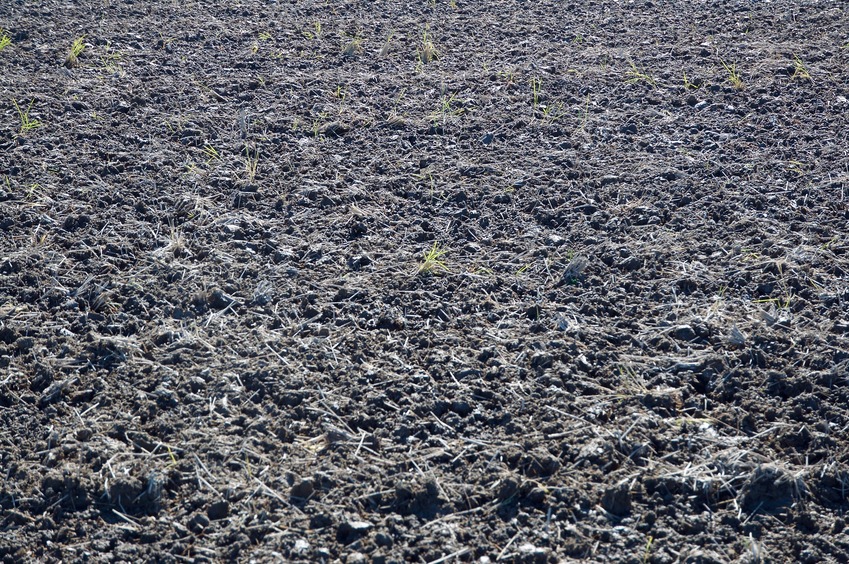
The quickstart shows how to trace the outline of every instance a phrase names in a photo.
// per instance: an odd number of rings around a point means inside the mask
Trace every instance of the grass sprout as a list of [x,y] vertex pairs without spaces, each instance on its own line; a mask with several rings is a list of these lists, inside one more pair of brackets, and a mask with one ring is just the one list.
[[632,70],[626,71],[626,84],[636,84],[641,82],[645,82],[653,88],[657,88],[657,84],[654,78],[650,74],[639,68],[636,65],[633,61],[629,61],[629,64]]
[[322,33],[322,27],[320,21],[314,22],[312,31],[305,30],[303,33],[304,37],[310,40],[316,40],[320,38]]
[[64,65],[69,68],[74,68],[79,66],[79,62],[78,58],[85,48],[84,40],[86,35],[82,35],[74,40],[72,44],[67,58]]
[[745,84],[737,70],[736,63],[727,64],[724,60],[720,59],[720,61],[723,66],[728,74],[728,81],[734,89],[741,90],[745,89]]
[[384,57],[390,52],[392,40],[395,34],[395,30],[391,31],[383,45],[379,53],[379,56]]
[[798,56],[798,55],[793,54],[794,62],[794,72],[790,79],[807,80],[812,80],[811,76],[804,63]]
[[249,182],[253,183],[256,177],[259,160],[259,148],[255,149],[252,156],[250,149],[246,144],[245,149],[245,171]]
[[543,121],[549,124],[552,124],[565,116],[567,112],[562,101],[557,103],[543,107]]
[[417,53],[420,64],[425,64],[439,59],[439,53],[428,33],[429,26],[426,26],[423,32],[421,44],[417,49]]
[[26,110],[22,110],[17,101],[13,99],[13,103],[18,113],[19,117],[21,123],[19,133],[23,135],[31,130],[42,126],[42,122],[38,120],[30,118],[29,114],[34,102],[32,98]]
[[203,149],[203,153],[208,158],[206,162],[208,166],[212,161],[220,160],[220,156],[218,152],[214,147],[210,145],[206,145]]
[[695,90],[699,89],[699,85],[689,80],[685,72],[684,71],[683,75],[683,79],[684,89],[687,90]]
[[347,57],[353,57],[362,52],[362,39],[358,37],[354,37],[345,46],[342,51],[343,55]]
[[12,42],[10,37],[0,28],[0,51],[3,51],[6,47],[10,46]]
[[441,119],[443,125],[447,122],[448,118],[462,115],[466,111],[462,108],[454,107],[452,104],[457,101],[456,93],[449,96],[442,96],[435,111],[431,115],[431,120],[435,128],[438,125]]
[[539,105],[541,90],[542,82],[541,78],[537,77],[533,77],[531,80],[531,86],[533,97],[533,109],[536,110]]
[[423,252],[423,260],[418,269],[418,274],[435,274],[441,271],[444,272],[448,272],[449,270],[448,266],[442,258],[448,251],[440,246],[438,242],[434,242],[430,249]]

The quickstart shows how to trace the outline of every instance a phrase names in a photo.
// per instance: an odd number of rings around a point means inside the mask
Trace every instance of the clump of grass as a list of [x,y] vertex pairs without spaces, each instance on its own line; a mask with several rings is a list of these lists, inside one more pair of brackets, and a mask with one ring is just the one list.
[[531,77],[531,85],[533,97],[533,108],[535,112],[539,105],[541,90],[542,82],[541,78],[537,77]]
[[431,115],[432,126],[437,127],[441,122],[443,126],[450,117],[454,117],[462,115],[465,110],[461,107],[455,107],[453,103],[458,102],[457,97],[455,92],[449,96],[445,95],[441,97],[436,109]]
[[737,90],[741,90],[745,89],[745,84],[737,70],[736,63],[727,64],[724,60],[720,59],[720,61],[723,66],[728,74],[728,82]]
[[428,33],[429,26],[426,26],[423,32],[421,44],[417,49],[418,58],[420,63],[423,64],[439,59],[439,53]]
[[314,22],[312,31],[306,30],[302,32],[305,37],[310,40],[316,40],[320,38],[322,34],[322,27],[320,21]]
[[245,145],[245,170],[248,182],[253,185],[257,172],[259,160],[259,148],[255,149],[252,156],[249,146]]
[[395,34],[395,30],[391,31],[383,45],[379,53],[379,56],[383,57],[387,55],[391,48],[392,40]]
[[429,250],[423,252],[423,260],[418,269],[418,274],[434,274],[440,272],[448,272],[449,270],[448,266],[442,258],[447,252],[447,249],[441,248],[438,242],[434,242],[432,246]]
[[75,39],[72,44],[67,58],[64,65],[69,68],[74,68],[79,66],[79,62],[78,58],[85,48],[84,40],[85,38],[85,34]]
[[687,90],[696,90],[700,88],[699,84],[698,84],[694,82],[690,81],[685,72],[684,71],[683,76],[683,81],[684,89]]
[[220,156],[217,150],[211,145],[207,145],[203,148],[203,152],[206,158],[206,164],[208,165],[214,161],[220,160]]
[[353,57],[362,52],[362,39],[358,37],[354,37],[347,43],[342,52],[344,56],[349,57]]
[[811,76],[804,63],[798,56],[794,54],[793,56],[794,60],[794,72],[790,79],[807,80],[811,80]]
[[12,101],[18,113],[21,124],[19,132],[22,135],[30,131],[31,130],[42,126],[42,122],[38,120],[30,118],[29,113],[35,100],[31,99],[31,100],[25,111],[21,109],[16,100]]
[[12,43],[11,38],[0,28],[0,51],[2,51]]
[[629,64],[632,70],[626,71],[626,84],[636,84],[640,82],[645,82],[653,88],[657,88],[657,84],[654,78],[648,73],[641,69],[639,69],[633,61],[629,61]]

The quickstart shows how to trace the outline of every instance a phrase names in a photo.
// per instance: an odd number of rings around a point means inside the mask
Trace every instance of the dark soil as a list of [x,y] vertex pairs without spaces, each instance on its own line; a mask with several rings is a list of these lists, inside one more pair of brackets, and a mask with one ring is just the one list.
[[[225,2],[98,0],[28,2],[3,0],[0,24],[11,43],[0,52],[0,560],[6,562],[197,561],[460,562],[846,562],[849,558],[849,127],[849,16],[842,2],[456,2]],[[68,57],[76,37],[83,51]]]

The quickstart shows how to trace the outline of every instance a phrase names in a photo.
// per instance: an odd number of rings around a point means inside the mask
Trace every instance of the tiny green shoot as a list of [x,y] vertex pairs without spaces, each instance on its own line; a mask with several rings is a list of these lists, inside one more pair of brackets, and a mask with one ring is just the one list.
[[649,536],[645,548],[643,558],[642,560],[643,564],[647,564],[651,555],[651,551],[654,540],[653,536]]
[[552,124],[566,115],[566,111],[563,102],[557,102],[557,103],[543,107],[543,121],[549,124]]
[[84,40],[85,38],[85,34],[75,39],[72,44],[67,58],[65,64],[69,68],[73,68],[79,66],[79,62],[78,58],[85,48]]
[[313,25],[312,31],[304,30],[303,33],[304,37],[311,40],[316,40],[321,37],[322,29],[321,23],[317,20]]
[[632,70],[626,71],[626,84],[636,84],[640,82],[645,82],[653,88],[657,88],[657,84],[654,78],[648,73],[641,69],[639,69],[633,61],[629,61],[629,64]]
[[212,161],[220,160],[220,156],[218,152],[214,147],[210,145],[206,145],[203,149],[203,153],[208,158],[206,162],[208,166]]
[[687,90],[695,90],[699,89],[699,85],[694,83],[689,80],[685,72],[684,71],[683,75],[683,79],[684,89]]
[[439,53],[428,33],[429,26],[425,26],[423,31],[421,44],[417,49],[417,53],[420,65],[439,59]]
[[250,149],[246,144],[245,149],[245,171],[249,182],[253,183],[256,177],[259,160],[259,151],[256,147],[252,156]]
[[42,126],[41,121],[30,118],[29,114],[34,101],[32,98],[25,111],[21,109],[16,100],[12,101],[18,113],[21,123],[19,133],[22,135],[31,130]]
[[379,55],[382,57],[386,56],[389,52],[391,47],[391,43],[395,33],[393,29],[388,36],[381,49]]
[[423,260],[418,269],[418,274],[435,274],[441,271],[446,272],[450,271],[442,257],[449,251],[440,247],[439,242],[434,242],[432,246],[429,250],[423,252]]
[[741,90],[745,89],[745,84],[742,79],[736,68],[736,63],[727,64],[724,60],[720,59],[720,61],[723,66],[728,74],[728,81],[734,89]]
[[542,82],[541,78],[537,77],[531,77],[531,85],[533,97],[533,108],[535,112],[538,107],[540,98]]
[[807,80],[811,80],[811,76],[804,63],[798,56],[794,54],[794,72],[790,79]]
[[358,37],[354,37],[347,43],[342,52],[344,56],[349,57],[353,57],[362,52],[362,39]]
[[11,38],[0,28],[0,51],[2,51],[12,43]]

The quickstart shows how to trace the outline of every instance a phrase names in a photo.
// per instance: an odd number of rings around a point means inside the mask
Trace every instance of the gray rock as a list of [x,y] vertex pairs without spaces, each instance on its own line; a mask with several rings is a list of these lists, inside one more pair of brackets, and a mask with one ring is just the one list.
[[672,330],[672,334],[675,339],[682,341],[691,341],[697,338],[697,335],[694,329],[689,325],[679,325]]

